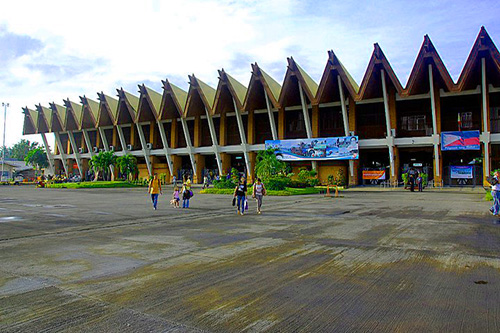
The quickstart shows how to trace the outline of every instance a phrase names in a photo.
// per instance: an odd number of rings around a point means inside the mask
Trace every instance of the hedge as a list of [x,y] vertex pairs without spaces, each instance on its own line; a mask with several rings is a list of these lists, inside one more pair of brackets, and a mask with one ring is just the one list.
[[65,183],[47,183],[44,187],[51,188],[67,188],[71,189],[86,188],[124,188],[139,187],[142,185],[138,185],[125,181],[99,181],[95,182],[87,182]]
[[[317,188],[290,188],[288,187],[283,190],[279,191],[275,190],[267,190],[267,195],[274,196],[285,196],[296,195],[315,194],[320,193],[321,189]],[[201,194],[216,194],[231,195],[234,193],[234,189],[223,189],[209,188],[200,191]],[[249,187],[247,194],[251,197],[254,188]]]

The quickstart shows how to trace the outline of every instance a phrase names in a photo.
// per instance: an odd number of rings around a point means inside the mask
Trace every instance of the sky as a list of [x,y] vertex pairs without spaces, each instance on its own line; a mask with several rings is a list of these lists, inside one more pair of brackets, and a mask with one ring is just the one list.
[[[116,89],[121,87],[137,96],[137,85],[142,83],[161,93],[161,80],[166,78],[183,89],[188,90],[188,75],[192,74],[215,88],[218,80],[217,70],[222,68],[246,86],[251,78],[251,63],[256,63],[281,84],[286,71],[287,57],[291,56],[318,83],[327,61],[327,51],[332,49],[357,82],[361,82],[376,41],[380,45],[404,87],[424,37],[427,33],[456,82],[481,26],[485,27],[495,43],[500,39],[500,2],[475,0],[409,1],[381,0],[376,1],[244,0],[192,0],[172,1],[153,0],[131,1],[97,0],[54,1],[53,0],[0,1],[0,102],[9,102],[7,113],[6,145],[11,146],[22,138],[42,142],[39,135],[22,136],[23,119],[22,108],[53,102],[63,105],[63,99],[80,102],[79,97],[84,95],[97,101],[97,91],[116,97]],[[0,130],[3,135],[3,107]]]

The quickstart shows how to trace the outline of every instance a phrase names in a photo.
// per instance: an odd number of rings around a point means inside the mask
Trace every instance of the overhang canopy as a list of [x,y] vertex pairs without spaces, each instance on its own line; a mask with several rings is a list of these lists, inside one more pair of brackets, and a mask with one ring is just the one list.
[[171,83],[167,80],[162,80],[164,92],[162,96],[162,100],[160,110],[160,119],[175,119],[183,116],[183,109],[186,104],[187,98],[187,92],[178,87]]
[[288,65],[278,103],[283,107],[295,105],[300,105],[301,103],[300,99],[299,82],[303,89],[308,104],[311,103],[315,104],[315,98],[318,88],[318,84],[296,63],[292,57],[288,58],[287,57]]
[[139,86],[139,90],[140,94],[136,122],[152,121],[157,120],[159,115],[161,105],[162,95],[152,89],[148,88],[143,84]]
[[238,109],[242,111],[244,99],[247,92],[247,88],[242,84],[228,74],[223,69],[218,71],[219,73],[219,82],[217,87],[213,109],[214,114],[217,114],[235,111],[234,106],[233,99]]
[[281,91],[281,87],[279,83],[266,73],[256,64],[251,64],[252,68],[252,74],[243,105],[243,110],[248,111],[258,109],[266,109],[266,104],[264,91],[266,92],[270,102],[270,107],[275,108],[279,107],[278,99]]
[[73,102],[68,99],[67,98],[64,102],[66,109],[66,121],[64,125],[67,131],[68,130],[77,130],[81,129],[81,125],[82,105]]
[[107,126],[111,126],[115,124],[115,120],[117,115],[118,107],[118,100],[115,99],[101,92],[102,93],[98,93],[98,98],[100,102],[99,107],[98,119],[97,120],[96,127]]
[[82,110],[81,121],[79,125],[81,129],[87,129],[96,127],[97,121],[99,114],[99,103],[85,96],[79,96],[82,104]]
[[38,112],[38,123],[37,127],[38,129],[38,133],[46,133],[51,132],[52,116],[52,110],[48,108],[44,107],[40,104],[39,103],[36,107],[36,108]]
[[37,132],[38,116],[38,112],[30,109],[27,106],[23,108],[24,118],[23,135],[36,134]]
[[184,117],[192,116],[205,115],[205,107],[209,113],[213,115],[212,106],[213,108],[214,99],[216,94],[216,90],[197,78],[193,75],[189,75],[189,81],[190,85],[187,98],[186,107],[184,111]]

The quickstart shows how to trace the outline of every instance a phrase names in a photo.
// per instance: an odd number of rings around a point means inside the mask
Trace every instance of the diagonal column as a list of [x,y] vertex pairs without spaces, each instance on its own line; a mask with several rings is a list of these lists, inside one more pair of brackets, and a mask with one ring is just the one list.
[[388,100],[386,84],[385,73],[384,69],[381,69],[382,88],[383,92],[383,97],[385,113],[387,137],[386,138],[389,151],[389,155],[391,171],[391,177],[395,177],[394,162],[394,139],[392,136],[390,121],[390,116]]
[[83,134],[86,144],[88,151],[91,157],[91,158],[95,155],[95,151],[94,153],[93,149],[89,135],[87,129],[83,129]]
[[207,121],[209,126],[209,130],[211,135],[213,148],[216,158],[217,165],[219,172],[220,175],[222,175],[222,168],[221,159],[219,151],[218,143],[215,131],[215,126],[214,126],[212,117],[210,113],[206,107],[205,108],[205,113],[207,117]]
[[128,154],[129,152],[125,138],[123,131],[123,129],[121,125],[117,125],[117,131],[122,149],[122,152],[123,150],[124,154]]
[[157,121],[157,123],[159,130],[163,146],[163,150],[166,158],[169,170],[171,176],[173,176],[173,172],[172,167],[173,169],[173,163],[171,159],[170,152],[170,150],[163,125],[160,121]]
[[308,110],[305,101],[303,90],[300,81],[298,81],[300,98],[305,124],[307,136],[308,138],[312,138],[312,130],[311,123]]
[[[105,132],[103,128],[99,127],[99,131],[101,140],[103,144],[104,150],[107,152],[109,152],[109,145],[106,137]],[[113,178],[114,176],[114,166],[112,165],[111,164],[110,168]]]
[[436,98],[434,88],[433,71],[432,64],[428,65],[430,91],[431,103],[432,120],[433,128],[433,143],[435,163],[435,170],[436,176],[440,176],[440,169],[439,140],[439,135],[438,131],[437,124],[436,103],[435,105]]
[[[345,136],[349,136],[349,125],[347,109],[344,94],[341,77],[337,73],[337,77],[340,97],[341,103],[343,122],[344,126],[344,130]],[[354,162],[353,160],[349,160],[349,169],[351,177],[355,176],[354,175]]]
[[247,142],[244,128],[242,119],[241,112],[237,107],[236,101],[235,100],[233,96],[232,99],[235,111],[241,142],[241,146],[243,151],[245,162],[245,163],[247,174],[251,174],[248,152]]
[[50,150],[47,139],[46,138],[45,133],[40,133],[42,138],[43,143],[45,147],[47,157],[50,169],[51,174],[55,175],[54,163],[54,159]]
[[269,120],[271,128],[272,136],[273,140],[277,140],[278,138],[278,136],[275,121],[274,117],[273,112],[270,107],[269,97],[268,96],[265,88],[264,87],[264,92],[267,110],[269,118]]
[[[193,150],[192,144],[190,136],[189,129],[187,125],[186,119],[181,117],[181,125],[182,125],[185,138],[186,142],[186,145],[190,159],[192,165],[193,171],[196,175],[196,165]],[[174,118],[173,121],[177,121]]]
[[59,132],[56,132],[54,133],[55,137],[55,141],[58,147],[59,147],[59,151],[63,166],[66,175],[68,178],[69,174],[67,168],[67,160],[66,155],[64,151],[64,148],[61,141]]
[[143,155],[145,159],[148,170],[149,175],[151,176],[152,174],[151,161],[150,163],[149,156],[149,151],[147,148],[147,146],[142,127],[139,123],[136,123],[136,126],[138,130],[139,138],[141,143]]
[[483,135],[482,135],[484,147],[484,164],[483,166],[484,170],[484,174],[483,178],[490,174],[490,133],[488,130],[488,102],[487,95],[486,68],[485,58],[483,56],[481,59],[481,75],[482,79],[481,83],[482,89],[481,88],[482,96],[482,103],[483,125]]
[[73,151],[77,165],[81,177],[83,177],[83,174],[81,164],[81,158],[80,153],[76,144],[76,140],[75,142],[73,131],[68,131],[68,135]]

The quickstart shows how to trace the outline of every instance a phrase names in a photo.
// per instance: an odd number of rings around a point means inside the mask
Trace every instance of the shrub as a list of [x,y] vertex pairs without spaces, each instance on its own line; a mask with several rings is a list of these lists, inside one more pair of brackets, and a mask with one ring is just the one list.
[[319,179],[315,178],[311,178],[313,179],[309,179],[307,182],[308,186],[313,187],[319,185]]
[[282,176],[277,176],[267,179],[265,185],[266,185],[266,189],[271,190],[280,191],[285,190],[285,189],[290,183],[290,179],[286,177]]
[[223,178],[225,179],[215,180],[213,182],[214,188],[221,189],[234,189],[236,186],[232,179],[227,179]]
[[288,186],[291,188],[306,188],[308,185],[308,183],[304,182],[300,182],[295,180],[291,180]]

